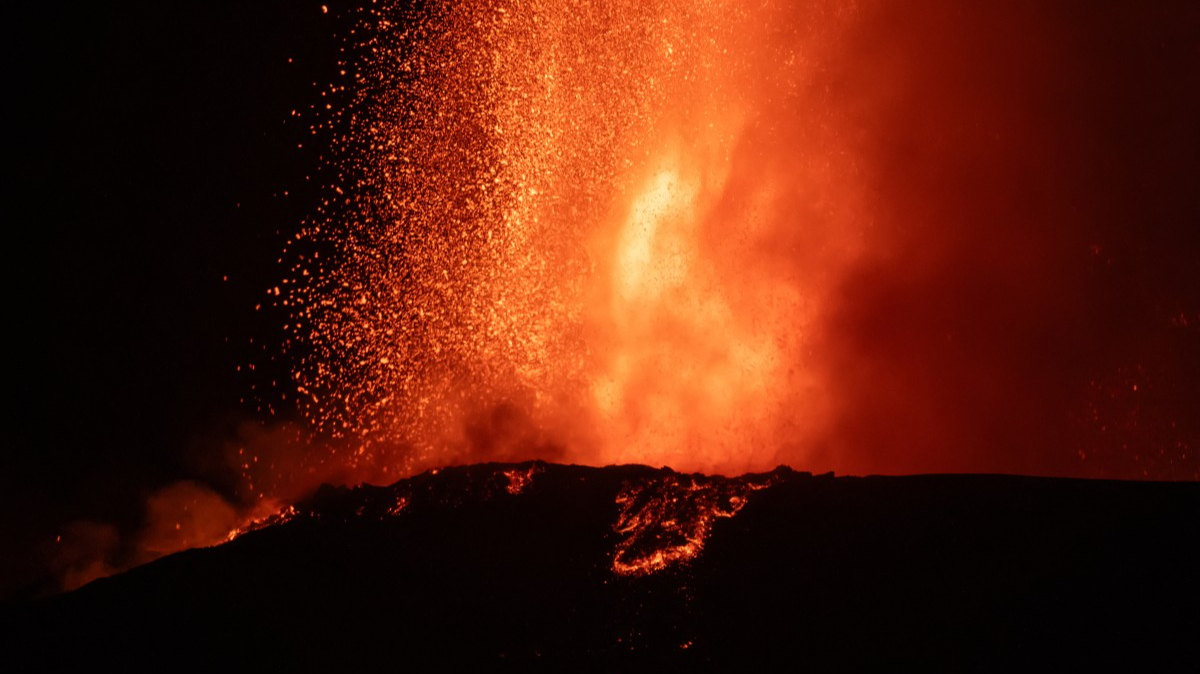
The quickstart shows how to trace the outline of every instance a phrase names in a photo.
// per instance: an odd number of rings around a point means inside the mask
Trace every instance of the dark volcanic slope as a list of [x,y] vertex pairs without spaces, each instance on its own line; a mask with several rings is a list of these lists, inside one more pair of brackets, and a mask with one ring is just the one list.
[[5,653],[22,665],[89,667],[98,661],[139,668],[219,667],[341,671],[365,666],[425,670],[468,664],[495,667],[610,670],[720,668],[784,665],[797,669],[921,665],[958,670],[1013,670],[1035,664],[1198,670],[1200,576],[1196,568],[1200,484],[1064,480],[980,475],[844,478],[778,471],[732,479],[693,476],[636,466],[597,468],[529,463],[445,468],[384,488],[328,489],[264,526],[220,547],[184,552],[59,597],[10,611],[4,622]]

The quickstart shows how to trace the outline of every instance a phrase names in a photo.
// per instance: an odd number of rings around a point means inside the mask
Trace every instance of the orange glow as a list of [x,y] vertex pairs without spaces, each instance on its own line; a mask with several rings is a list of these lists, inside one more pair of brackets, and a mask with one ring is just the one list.
[[289,505],[270,515],[259,517],[253,517],[243,524],[230,530],[224,538],[224,542],[232,541],[245,534],[271,526],[285,523],[295,518],[299,514],[295,507]]

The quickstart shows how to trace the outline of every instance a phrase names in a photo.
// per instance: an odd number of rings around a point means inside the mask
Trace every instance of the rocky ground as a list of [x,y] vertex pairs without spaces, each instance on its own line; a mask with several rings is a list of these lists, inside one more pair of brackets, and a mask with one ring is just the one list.
[[959,671],[1008,671],[1046,667],[1195,671],[1200,662],[1195,640],[1200,631],[1200,484],[1091,481],[986,475],[871,477],[814,476],[786,469],[735,478],[689,475],[641,466],[583,467],[537,463],[476,465],[431,471],[388,487],[328,488],[216,547],[183,552],[57,597],[6,607],[0,623],[4,654],[18,669],[81,669],[105,662],[123,669],[354,670],[370,667],[418,671],[460,669],[641,670],[874,669],[907,665]]

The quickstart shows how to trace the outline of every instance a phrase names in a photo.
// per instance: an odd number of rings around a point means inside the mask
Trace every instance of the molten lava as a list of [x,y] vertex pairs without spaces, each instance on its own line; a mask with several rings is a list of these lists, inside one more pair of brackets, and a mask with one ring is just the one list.
[[687,476],[667,473],[656,479],[626,485],[616,498],[621,510],[614,530],[623,536],[613,557],[613,572],[625,575],[642,575],[660,571],[672,565],[689,561],[699,555],[710,534],[715,519],[733,517],[745,506],[750,492],[770,487],[780,476],[788,476],[789,472],[781,469],[776,473],[761,475],[746,475],[736,478],[708,477],[701,475]]

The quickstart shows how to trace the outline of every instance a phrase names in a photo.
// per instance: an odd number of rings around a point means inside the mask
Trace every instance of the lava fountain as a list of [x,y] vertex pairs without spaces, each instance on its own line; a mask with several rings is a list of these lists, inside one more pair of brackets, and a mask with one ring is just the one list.
[[369,11],[360,25],[354,103],[338,113],[349,130],[341,139],[339,166],[345,184],[336,185],[323,214],[299,233],[289,252],[294,265],[282,301],[290,308],[295,390],[316,432],[352,448],[346,461],[362,467],[387,465],[401,473],[458,461],[542,457],[591,463],[640,462],[692,470],[735,471],[776,465],[785,437],[792,453],[823,423],[820,380],[809,358],[811,334],[832,284],[860,247],[859,182],[852,137],[843,133],[822,64],[855,10],[843,2],[788,3],[690,2],[507,2],[431,3],[415,10],[394,2]]

